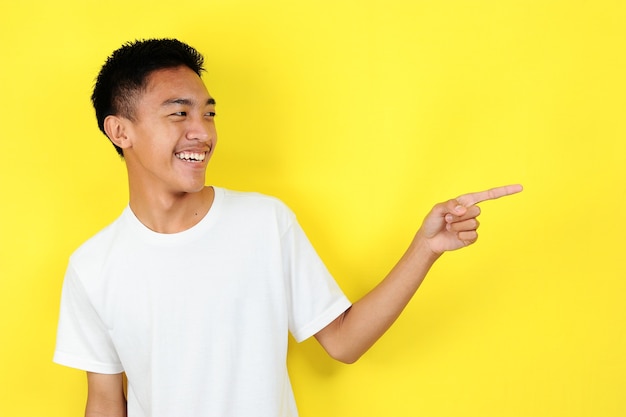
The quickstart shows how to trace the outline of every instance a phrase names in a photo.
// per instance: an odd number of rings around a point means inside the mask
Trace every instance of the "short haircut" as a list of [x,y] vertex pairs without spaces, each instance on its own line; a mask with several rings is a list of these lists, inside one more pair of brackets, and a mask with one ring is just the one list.
[[[203,71],[204,58],[196,49],[175,39],[150,39],[128,42],[112,53],[101,69],[96,81],[91,98],[94,107],[99,128],[106,135],[104,128],[104,119],[110,115],[118,115],[134,121],[136,100],[147,86],[147,80],[151,73],[158,70],[186,66],[200,76]],[[123,157],[123,150],[113,143],[119,155]]]

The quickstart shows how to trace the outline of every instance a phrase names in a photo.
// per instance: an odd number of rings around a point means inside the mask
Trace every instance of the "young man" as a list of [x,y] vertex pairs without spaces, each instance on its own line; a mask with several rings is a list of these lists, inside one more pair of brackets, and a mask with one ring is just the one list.
[[[99,126],[126,161],[129,183],[129,205],[117,220],[81,246],[70,259],[63,288],[55,362],[88,371],[87,416],[173,417],[213,416],[270,417],[298,415],[285,366],[289,331],[299,342],[313,335],[332,357],[347,363],[354,362],[390,327],[416,291],[431,266],[443,252],[467,246],[476,240],[479,210],[476,203],[522,191],[518,184],[465,195],[434,206],[399,263],[377,287],[353,305],[347,300],[318,257],[289,209],[272,197],[205,186],[205,169],[216,147],[215,102],[201,81],[203,58],[196,50],[176,40],[158,39],[130,43],[115,51],[100,71],[92,96]],[[127,377],[129,387],[125,396],[122,375]]]

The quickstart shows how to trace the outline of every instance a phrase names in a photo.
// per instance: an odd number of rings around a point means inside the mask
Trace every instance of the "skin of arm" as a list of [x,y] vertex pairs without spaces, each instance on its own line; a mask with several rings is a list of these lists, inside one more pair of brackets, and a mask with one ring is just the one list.
[[446,251],[456,250],[474,243],[478,239],[477,229],[479,225],[477,217],[480,213],[477,203],[517,193],[523,190],[520,185],[510,185],[476,193],[466,194],[446,202],[435,205],[426,217],[407,250],[385,279],[350,308],[314,336],[332,358],[345,363],[352,363],[359,359],[391,326],[399,316],[420,286],[434,262]]
[[88,386],[88,395],[85,413],[85,417],[127,417],[127,412],[126,400],[124,392],[124,378],[123,373],[117,374],[102,374],[87,372]]

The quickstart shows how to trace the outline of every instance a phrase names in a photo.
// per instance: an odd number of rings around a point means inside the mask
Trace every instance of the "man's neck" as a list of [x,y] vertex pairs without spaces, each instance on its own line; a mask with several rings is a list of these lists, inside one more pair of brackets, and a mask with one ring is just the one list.
[[211,187],[204,187],[201,191],[193,193],[187,193],[158,195],[146,193],[133,193],[132,188],[130,194],[130,206],[137,218],[147,227],[155,232],[168,234],[180,232],[188,229],[196,225],[207,214],[211,207],[214,199],[214,189]]

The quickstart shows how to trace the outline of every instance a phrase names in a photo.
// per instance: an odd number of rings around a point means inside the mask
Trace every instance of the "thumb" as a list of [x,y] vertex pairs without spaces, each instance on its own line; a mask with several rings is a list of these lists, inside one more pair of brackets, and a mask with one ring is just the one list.
[[455,199],[451,199],[443,203],[436,204],[431,211],[431,215],[432,214],[439,217],[444,217],[448,214],[459,216],[465,214],[467,208],[462,205],[459,201]]
[[455,198],[446,202],[437,204],[433,207],[425,219],[423,225],[430,233],[434,234],[447,222],[452,222],[456,217],[461,216],[467,211],[467,208],[461,205]]

